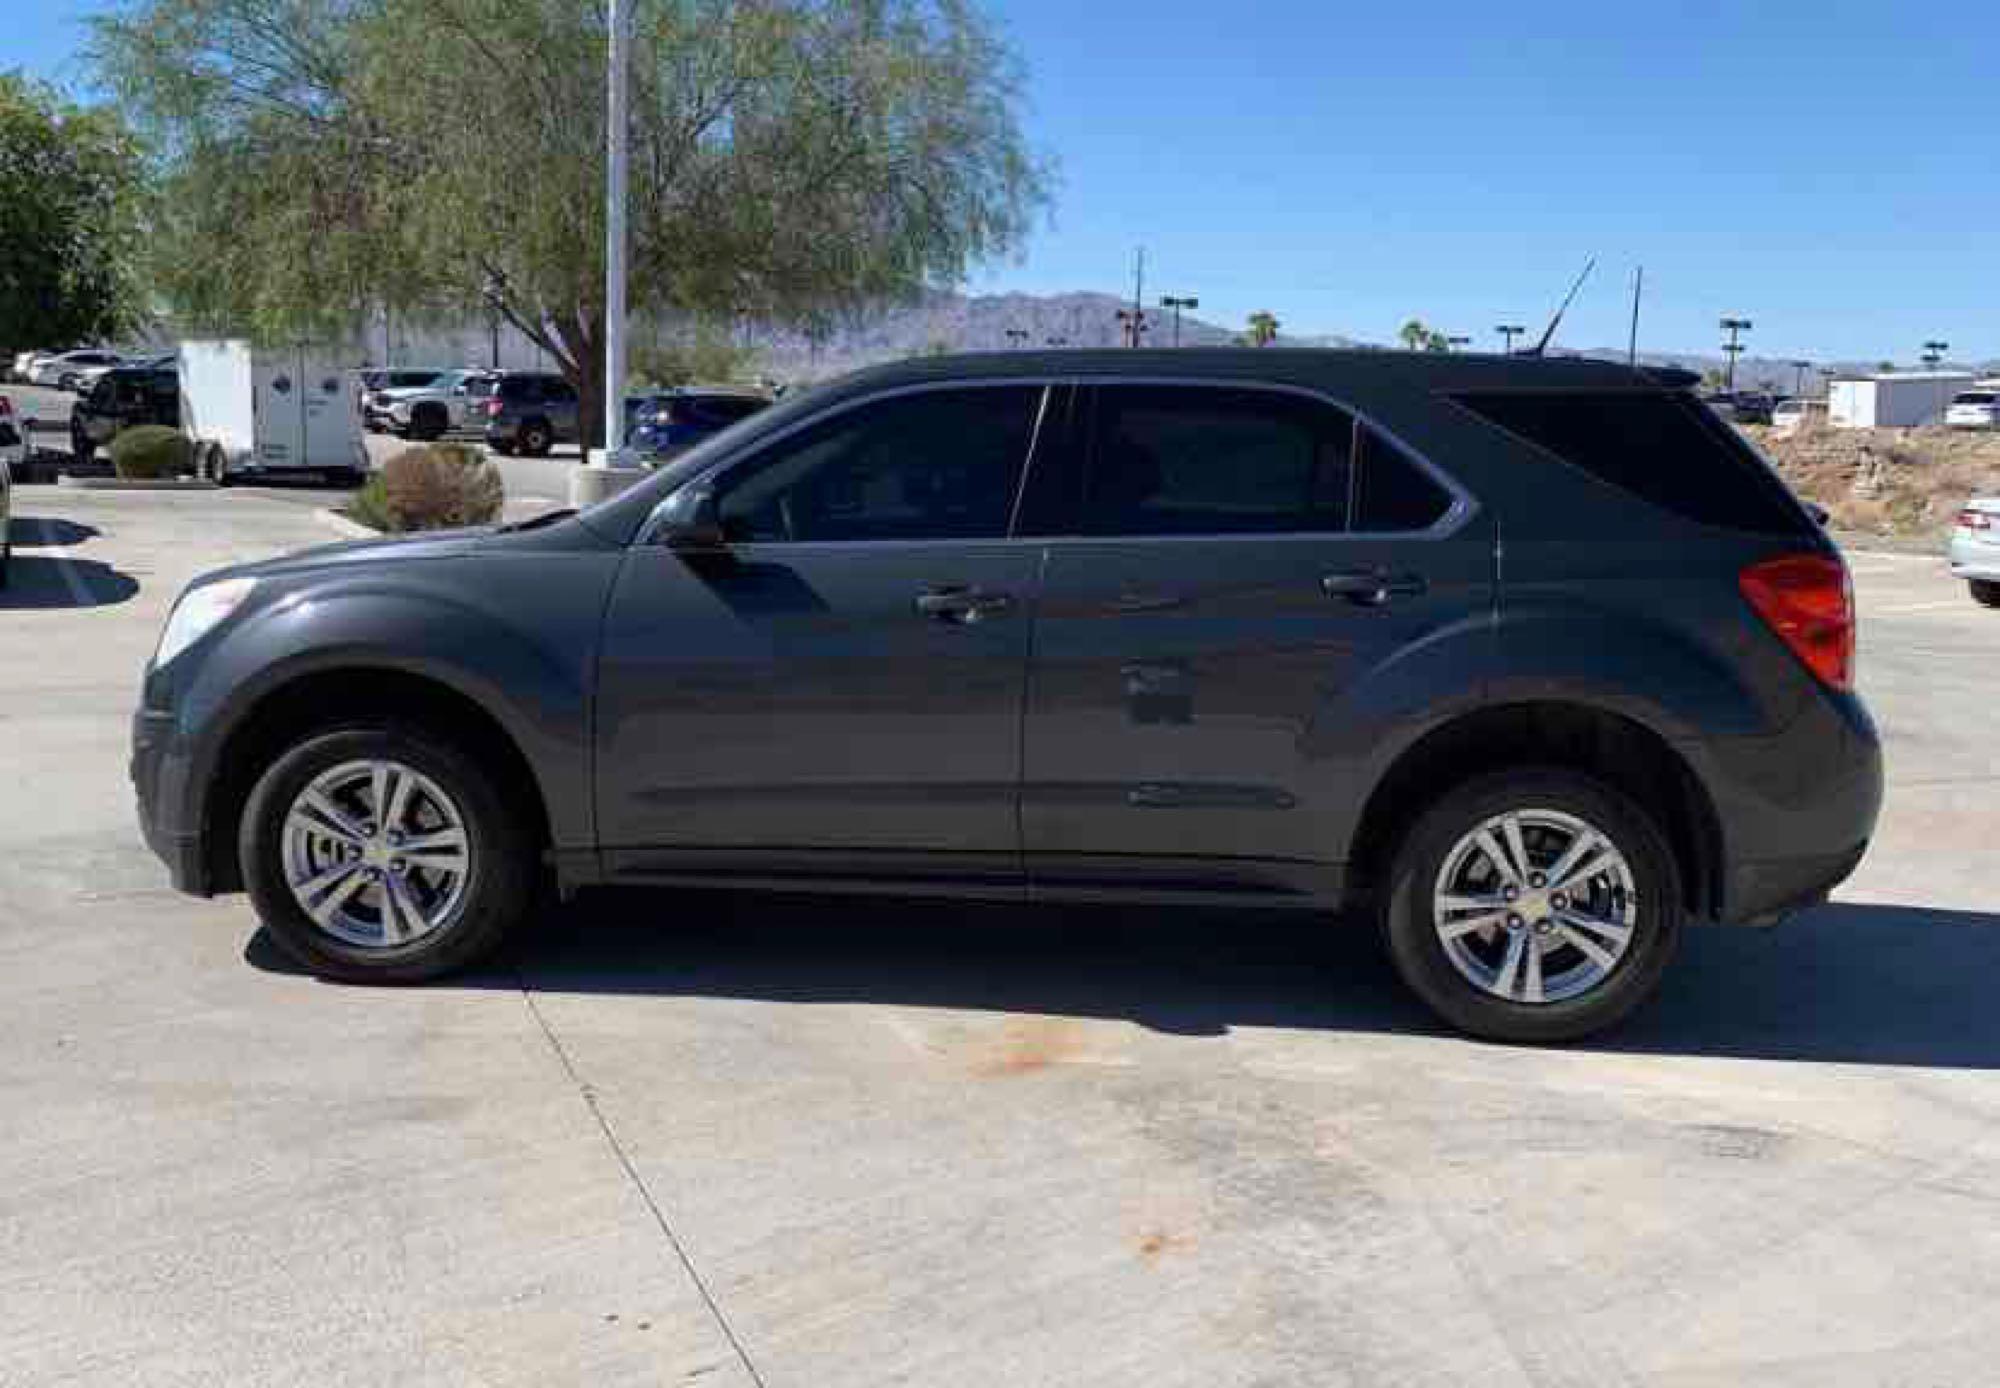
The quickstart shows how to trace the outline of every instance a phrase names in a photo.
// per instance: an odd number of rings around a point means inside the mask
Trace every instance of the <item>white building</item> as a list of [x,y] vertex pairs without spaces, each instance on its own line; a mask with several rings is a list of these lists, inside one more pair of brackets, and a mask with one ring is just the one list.
[[1865,376],[1836,378],[1829,383],[1828,420],[1832,426],[1842,428],[1910,427],[1940,423],[1955,392],[1970,387],[1975,379],[1971,372],[1941,370],[1879,373]]

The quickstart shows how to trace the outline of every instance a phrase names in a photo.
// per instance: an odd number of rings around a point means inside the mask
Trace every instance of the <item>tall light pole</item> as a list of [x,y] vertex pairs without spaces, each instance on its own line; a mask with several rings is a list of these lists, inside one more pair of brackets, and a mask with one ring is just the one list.
[[1811,368],[1812,362],[1805,360],[1794,360],[1791,364],[1795,370],[1795,397],[1803,397],[1803,382],[1806,371]]
[[1512,324],[1499,324],[1493,330],[1503,338],[1503,355],[1511,355],[1513,350],[1513,342],[1515,338],[1524,334],[1526,330],[1524,326]]
[[606,463],[610,465],[624,445],[623,392],[627,369],[626,326],[627,231],[626,226],[629,130],[627,108],[631,0],[609,0],[608,110],[606,214],[606,244],[605,397],[604,446]]
[[1939,340],[1928,340],[1923,345],[1922,360],[1927,367],[1935,368],[1940,364],[1945,354],[1949,349],[1950,343]]
[[1469,336],[1459,335],[1447,335],[1446,340],[1447,351],[1454,351],[1461,347],[1469,345],[1472,340]]
[[1135,307],[1130,309],[1118,309],[1116,316],[1121,325],[1121,332],[1124,339],[1124,345],[1130,348],[1140,347],[1142,334],[1150,329],[1144,309]]
[[1738,339],[1741,332],[1751,330],[1754,324],[1746,318],[1734,317],[1723,317],[1720,321],[1720,327],[1729,333],[1729,341],[1721,347],[1727,357],[1726,391],[1734,394],[1734,380],[1737,358],[1744,349]]
[[1173,328],[1172,345],[1176,348],[1180,346],[1181,313],[1183,309],[1192,310],[1199,307],[1199,299],[1194,296],[1179,297],[1168,295],[1162,297],[1159,302],[1162,307],[1173,311]]

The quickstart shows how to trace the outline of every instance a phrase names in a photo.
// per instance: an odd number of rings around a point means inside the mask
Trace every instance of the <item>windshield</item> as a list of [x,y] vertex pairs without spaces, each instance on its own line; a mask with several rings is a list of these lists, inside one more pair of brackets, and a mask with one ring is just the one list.
[[1987,391],[1965,391],[1954,396],[1952,403],[1956,405],[1991,405],[1995,403],[1997,397],[1995,392]]

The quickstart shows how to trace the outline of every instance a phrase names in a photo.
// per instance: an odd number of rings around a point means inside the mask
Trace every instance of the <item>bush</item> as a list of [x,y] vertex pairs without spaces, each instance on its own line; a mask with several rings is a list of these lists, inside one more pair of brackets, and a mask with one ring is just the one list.
[[[404,450],[387,461],[378,480],[381,509],[390,531],[416,531],[488,524],[499,519],[505,488],[499,472],[477,449],[461,444],[436,444]],[[371,491],[366,487],[357,499],[357,510]]]
[[370,476],[364,485],[350,500],[345,510],[349,517],[373,529],[384,532],[394,529],[389,511],[383,477],[379,472]]
[[189,440],[173,428],[159,425],[142,425],[124,430],[113,439],[108,451],[116,476],[127,479],[158,479],[179,477],[191,471],[192,450]]

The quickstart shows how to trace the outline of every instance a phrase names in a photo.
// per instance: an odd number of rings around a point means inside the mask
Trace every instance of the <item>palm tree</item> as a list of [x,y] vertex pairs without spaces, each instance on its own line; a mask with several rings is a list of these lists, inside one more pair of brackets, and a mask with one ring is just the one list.
[[1276,338],[1279,328],[1279,320],[1267,310],[1259,310],[1248,317],[1249,338],[1252,345],[1258,347],[1268,346]]
[[1419,319],[1413,318],[1406,321],[1399,330],[1397,336],[1408,350],[1415,351],[1427,349],[1434,335],[1433,331]]

